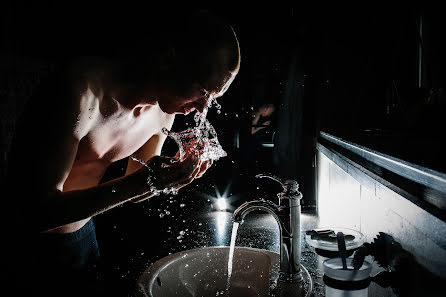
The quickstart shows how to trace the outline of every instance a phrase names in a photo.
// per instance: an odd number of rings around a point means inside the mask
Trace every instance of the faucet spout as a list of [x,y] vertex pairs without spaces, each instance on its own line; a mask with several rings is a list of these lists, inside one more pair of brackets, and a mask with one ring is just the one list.
[[244,203],[235,210],[232,217],[233,222],[243,223],[244,219],[250,212],[255,211],[263,211],[268,213],[272,215],[276,220],[279,224],[279,228],[281,232],[283,231],[288,233],[288,230],[286,230],[286,226],[283,226],[282,221],[280,217],[282,215],[280,212],[280,207],[274,203],[270,201],[264,200],[253,200]]
[[303,278],[300,265],[301,246],[300,245],[300,197],[293,199],[289,196],[290,202],[290,206],[280,206],[270,201],[264,200],[254,200],[246,202],[237,208],[234,212],[232,218],[234,222],[242,223],[246,215],[253,211],[257,210],[264,211],[270,214],[274,217],[278,224],[280,232],[280,263],[279,280],[291,283],[301,282]]

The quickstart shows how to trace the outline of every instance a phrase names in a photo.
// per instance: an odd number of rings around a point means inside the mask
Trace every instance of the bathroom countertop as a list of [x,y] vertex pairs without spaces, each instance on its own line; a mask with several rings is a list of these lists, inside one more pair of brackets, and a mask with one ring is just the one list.
[[[172,253],[195,248],[215,246],[229,246],[232,230],[232,209],[225,211],[219,211],[215,209],[215,200],[203,198],[197,198],[201,203],[188,199],[186,203],[181,197],[169,198],[164,197],[158,205],[152,201],[143,206],[132,206],[125,210],[121,209],[121,212],[145,212],[145,222],[141,220],[142,216],[133,215],[132,219],[128,219],[126,228],[122,223],[111,228],[117,237],[115,242],[104,240],[102,247],[102,254],[105,261],[110,263],[107,270],[109,280],[116,288],[115,292],[122,289],[122,296],[131,296],[138,278],[148,267],[152,263]],[[279,252],[279,230],[277,224],[271,215],[253,212],[246,217],[244,223],[238,227],[236,246],[250,247]],[[322,263],[326,258],[316,254],[315,249],[306,242],[303,231],[320,227],[317,214],[303,213],[301,217],[302,230],[301,239],[302,249],[301,262],[308,270],[313,280],[313,296],[318,297],[325,296],[325,285],[323,281]],[[369,288],[369,296],[398,296],[391,287],[383,288],[372,282]],[[368,260],[373,263],[372,275],[384,270],[370,256],[366,256]],[[98,239],[101,239],[101,230],[105,232],[100,219],[97,219]],[[132,228],[133,234],[124,229]]]

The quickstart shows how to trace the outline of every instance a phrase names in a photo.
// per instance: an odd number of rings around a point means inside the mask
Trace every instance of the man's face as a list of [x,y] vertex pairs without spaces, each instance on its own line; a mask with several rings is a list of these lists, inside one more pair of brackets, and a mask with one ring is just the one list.
[[201,113],[208,105],[213,98],[222,97],[236,76],[236,73],[231,73],[228,75],[219,76],[220,83],[213,82],[212,79],[217,79],[214,75],[208,82],[209,87],[207,88],[203,85],[197,83],[192,85],[188,90],[182,93],[182,95],[176,95],[171,92],[163,94],[158,101],[160,108],[165,112],[171,114],[184,114],[186,115],[195,110],[199,111]]
[[203,88],[195,85],[186,92],[183,92],[179,95],[172,92],[167,92],[160,95],[158,99],[158,103],[162,111],[169,114],[184,114],[186,115],[195,110],[202,112],[207,105],[210,98],[210,94]]

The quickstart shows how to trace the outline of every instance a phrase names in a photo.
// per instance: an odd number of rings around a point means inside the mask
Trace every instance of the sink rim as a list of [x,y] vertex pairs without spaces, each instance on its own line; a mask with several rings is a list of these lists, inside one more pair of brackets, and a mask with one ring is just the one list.
[[[144,270],[138,279],[136,283],[136,291],[143,296],[148,296],[145,288],[151,288],[154,284],[156,277],[155,277],[161,270],[175,262],[175,260],[179,260],[191,253],[196,253],[201,251],[217,249],[225,249],[229,250],[230,246],[207,246],[205,247],[201,247],[185,250],[170,254],[157,260],[149,265],[146,270]],[[300,264],[302,271],[304,281],[308,283],[308,289],[306,293],[305,297],[311,296],[313,289],[313,281],[308,271],[304,265]],[[269,257],[276,256],[280,259],[280,254],[277,252],[269,250],[250,247],[236,246],[235,249],[242,249],[250,251],[260,252],[265,254]]]

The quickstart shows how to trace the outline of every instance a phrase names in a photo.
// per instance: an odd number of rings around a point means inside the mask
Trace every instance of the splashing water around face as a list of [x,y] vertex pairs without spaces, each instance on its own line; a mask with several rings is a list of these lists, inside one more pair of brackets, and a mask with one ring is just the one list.
[[215,98],[211,96],[209,99],[208,104],[204,109],[202,113],[196,111],[194,118],[196,125],[194,128],[190,128],[180,132],[169,131],[167,128],[163,128],[162,132],[172,138],[178,145],[180,153],[179,159],[182,160],[186,155],[191,154],[199,156],[202,161],[213,160],[217,160],[222,157],[226,157],[227,153],[223,149],[218,141],[217,134],[214,128],[206,118],[208,110],[208,108],[215,104],[218,111],[220,110],[221,106],[217,103]]
[[[217,109],[217,113],[220,113],[221,106],[217,102],[215,98],[211,95],[206,106],[201,114],[197,111],[194,117],[196,127],[179,132],[170,131],[166,128],[162,128],[162,132],[172,138],[178,145],[180,153],[179,160],[181,160],[188,154],[193,154],[199,156],[202,161],[212,160],[216,160],[227,155],[221,146],[217,138],[217,134],[214,128],[206,118],[208,109],[210,107],[214,104]],[[147,183],[150,187],[150,191],[157,196],[162,193],[166,195],[170,193],[174,195],[178,194],[178,189],[173,187],[161,189],[157,189],[153,184],[151,175],[147,177]],[[130,155],[131,159],[142,164],[151,171],[151,169],[145,161],[139,159],[133,155]]]

